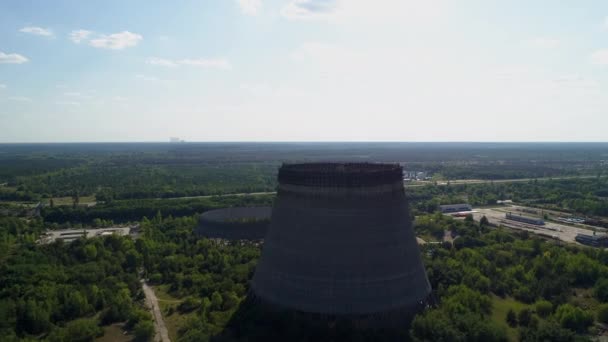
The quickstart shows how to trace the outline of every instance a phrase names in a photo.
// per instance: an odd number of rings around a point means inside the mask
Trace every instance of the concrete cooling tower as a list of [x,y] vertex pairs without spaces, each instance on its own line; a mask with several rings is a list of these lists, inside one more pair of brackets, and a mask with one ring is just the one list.
[[267,232],[270,220],[271,211],[271,207],[232,207],[207,211],[200,216],[198,228],[196,229],[197,235],[212,239],[241,240],[260,240],[264,238]]
[[252,290],[257,299],[277,307],[301,312],[334,316],[347,315],[372,315],[398,311],[412,313],[423,307],[431,291],[412,227],[412,222],[404,190],[401,165],[395,164],[348,163],[310,163],[306,164],[283,164],[278,173],[278,194],[273,210],[261,257],[252,281]]

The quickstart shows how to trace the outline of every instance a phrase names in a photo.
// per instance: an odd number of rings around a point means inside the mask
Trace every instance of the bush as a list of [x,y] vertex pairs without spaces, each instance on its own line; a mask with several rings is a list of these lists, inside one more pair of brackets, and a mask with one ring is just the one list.
[[193,297],[187,297],[183,302],[179,304],[178,309],[181,313],[183,313],[190,312],[200,307],[201,306],[201,302],[200,300]]
[[593,318],[592,314],[585,311],[580,308],[573,306],[569,304],[565,304],[558,307],[555,313],[555,317],[562,327],[578,332],[584,332],[593,322]]
[[65,339],[68,341],[80,342],[84,342],[93,341],[95,338],[103,335],[103,330],[98,326],[96,321],[91,319],[78,319],[67,324],[65,330]]
[[551,302],[544,300],[540,300],[535,303],[535,309],[537,314],[542,317],[546,317],[550,315],[553,309],[553,306]]
[[594,287],[594,295],[599,301],[604,302],[608,302],[608,279],[606,279],[602,278],[597,281]]
[[521,310],[518,315],[518,321],[521,326],[529,326],[532,319],[532,313],[529,309],[525,308]]
[[513,309],[509,309],[507,313],[506,320],[509,325],[509,326],[513,327],[517,326],[518,323],[516,315]]
[[597,320],[600,322],[604,323],[608,323],[608,304],[603,304],[599,306],[597,312]]
[[153,338],[154,334],[154,326],[151,320],[144,320],[142,321],[141,321],[136,325],[134,330],[135,340],[136,341],[140,342],[149,341]]
[[142,321],[151,320],[152,318],[151,314],[147,311],[139,309],[135,309],[130,313],[129,318],[125,326],[126,329],[130,329]]

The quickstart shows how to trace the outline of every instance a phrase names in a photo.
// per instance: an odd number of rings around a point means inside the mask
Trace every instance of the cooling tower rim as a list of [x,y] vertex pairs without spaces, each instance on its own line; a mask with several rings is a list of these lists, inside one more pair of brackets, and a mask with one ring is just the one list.
[[333,173],[337,174],[358,173],[392,172],[402,172],[402,166],[397,163],[386,163],[364,162],[300,162],[292,163],[286,162],[281,165],[280,171],[288,171],[314,173]]
[[349,188],[358,188],[383,185],[389,185],[402,184],[403,178],[403,171],[402,166],[396,163],[343,162],[315,162],[311,163],[284,163],[280,168],[278,174],[278,179],[280,187],[286,185],[308,186],[332,188],[334,187]]

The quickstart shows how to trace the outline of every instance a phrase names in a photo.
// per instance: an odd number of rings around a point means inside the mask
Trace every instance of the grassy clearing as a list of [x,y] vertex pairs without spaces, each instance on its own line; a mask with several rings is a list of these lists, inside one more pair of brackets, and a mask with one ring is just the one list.
[[530,308],[530,305],[523,303],[511,298],[502,298],[492,294],[492,303],[493,307],[491,319],[497,324],[502,326],[506,329],[508,337],[510,341],[518,341],[518,333],[517,328],[513,328],[508,325],[506,321],[507,312],[511,309],[517,313],[524,308]]
[[96,342],[128,342],[133,340],[133,336],[128,334],[127,335],[123,334],[122,326],[121,322],[116,324],[114,324],[107,326],[103,327],[104,331],[104,335],[101,337],[95,339]]
[[582,308],[586,310],[596,311],[598,307],[601,303],[593,296],[593,288],[584,289],[586,288],[574,288],[573,291],[573,295],[570,299],[569,302],[574,305]]
[[[73,198],[71,197],[53,197],[53,201],[55,206],[69,206],[73,205]],[[95,203],[96,201],[96,197],[94,196],[84,196],[79,198],[79,204],[81,205],[85,205],[91,203]],[[41,201],[43,205],[48,205],[51,199],[47,198]]]
[[[159,305],[169,334],[169,338],[173,341],[177,341],[177,332],[179,329],[187,319],[196,315],[195,312],[184,314],[182,314],[177,311],[177,306],[183,301],[168,294],[168,285],[161,285],[159,286],[154,286],[155,293],[159,301]],[[172,313],[168,315],[169,308],[173,308]]]

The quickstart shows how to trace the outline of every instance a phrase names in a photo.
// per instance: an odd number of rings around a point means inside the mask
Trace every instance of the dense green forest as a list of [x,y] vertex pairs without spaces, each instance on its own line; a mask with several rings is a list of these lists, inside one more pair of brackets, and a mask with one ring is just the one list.
[[267,191],[274,189],[277,166],[282,162],[342,160],[376,162],[383,161],[404,163],[406,170],[424,171],[445,179],[501,179],[554,177],[572,175],[595,175],[604,172],[604,144],[498,144],[464,143],[460,144],[422,143],[365,143],[257,144],[253,143],[199,144],[21,144],[0,145],[0,185],[0,200],[21,201],[36,201],[53,197],[96,196],[97,201],[194,196]]
[[[416,220],[416,234],[441,240],[447,230],[455,237],[453,243],[429,244],[420,247],[437,304],[418,315],[403,333],[412,340],[477,341],[571,341],[591,339],[601,333],[603,323],[608,323],[608,252],[549,241],[476,222],[437,215],[438,204],[467,202],[476,206],[495,205],[496,201],[508,199],[531,206],[587,215],[603,221],[608,214],[608,178],[604,174],[603,145],[534,146],[458,145],[423,145],[366,144],[244,144],[194,145],[143,144],[136,147],[120,144],[64,145],[28,145],[0,146],[0,332],[1,340],[93,341],[115,324],[137,341],[149,340],[153,334],[152,317],[144,306],[141,279],[146,279],[165,300],[161,306],[172,337],[179,341],[245,341],[249,339],[278,340],[378,340],[388,336],[359,334],[340,322],[335,327],[303,326],[300,321],[281,316],[267,318],[249,307],[248,286],[263,245],[253,242],[208,241],[193,234],[199,213],[219,207],[271,205],[275,195],[223,196],[228,193],[274,191],[276,168],[282,161],[311,160],[333,160],[402,161],[406,169],[427,171],[439,181],[406,188]],[[109,225],[129,222],[141,225],[137,238],[115,236],[77,240],[72,243],[36,244],[37,238],[47,229]],[[485,184],[449,184],[452,179],[496,179]],[[500,179],[531,178],[523,182],[503,183]],[[565,176],[586,176],[582,178],[558,179]],[[213,195],[201,198],[174,197]],[[36,211],[36,202],[44,204]]]
[[133,331],[137,340],[148,340],[153,334],[151,317],[141,304],[142,296],[137,272],[143,260],[133,240],[128,237],[111,236],[101,239],[78,240],[70,244],[56,243],[44,246],[31,243],[32,233],[40,230],[41,222],[24,223],[21,219],[9,218],[0,218],[3,253],[0,266],[0,335],[3,341],[26,339],[44,339],[50,341],[89,341],[104,333],[100,326],[116,322],[126,322],[125,328]]
[[[196,237],[192,232],[197,222],[197,216],[165,217],[159,213],[141,221],[142,234],[138,240],[114,236],[81,240],[68,244],[37,245],[31,242],[44,226],[42,219],[27,221],[7,216],[0,221],[3,252],[0,279],[0,331],[13,339],[42,338],[51,341],[72,340],[82,335],[84,340],[102,333],[101,327],[112,322],[125,322],[125,328],[143,339],[150,334],[150,316],[143,309],[138,273],[140,269],[153,285],[164,286],[179,302],[164,311],[165,316],[182,315],[187,318],[177,328],[178,341],[224,340],[241,340],[237,333],[226,333],[226,328],[246,297],[250,280],[261,248],[253,243],[220,243]],[[430,280],[439,304],[416,317],[411,326],[410,336],[416,340],[505,340],[514,336],[526,341],[557,340],[567,341],[595,334],[594,322],[608,321],[608,261],[608,251],[564,245],[481,225],[468,219],[463,221],[436,214],[417,218],[417,234],[449,230],[458,237],[453,244],[425,245],[421,250]],[[526,308],[508,313],[509,318],[496,319],[494,313],[501,297],[519,303]]]
[[429,185],[422,187],[412,187],[407,189],[408,195],[419,212],[434,212],[439,204],[467,202],[475,206],[495,205],[497,200],[511,200],[517,203],[532,206],[549,209],[554,209],[593,216],[608,216],[608,177],[593,177],[589,178],[544,180],[532,180],[524,182],[500,183],[444,185],[446,186]]

